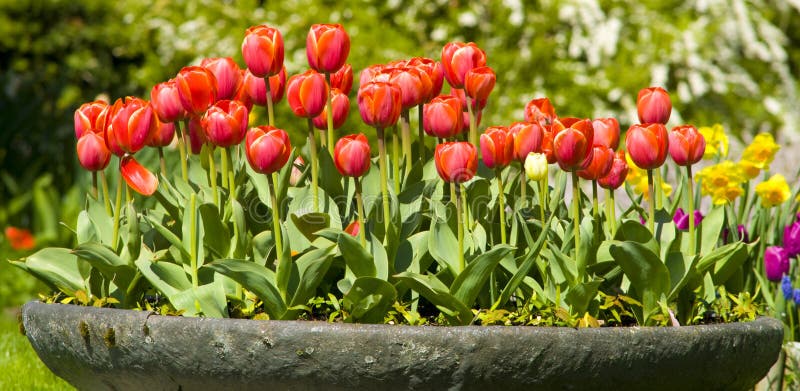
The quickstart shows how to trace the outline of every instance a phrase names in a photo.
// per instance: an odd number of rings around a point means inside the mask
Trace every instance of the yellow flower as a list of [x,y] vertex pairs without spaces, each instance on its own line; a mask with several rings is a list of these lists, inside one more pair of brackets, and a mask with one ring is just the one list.
[[701,184],[701,194],[711,196],[713,204],[718,205],[733,202],[735,199],[743,194],[744,190],[741,185],[745,181],[745,177],[739,165],[727,160],[704,168],[695,175],[695,180]]
[[717,156],[723,158],[727,157],[729,144],[728,138],[721,124],[716,124],[711,127],[701,127],[697,130],[702,134],[706,142],[706,146],[703,158],[706,159],[712,159]]
[[755,191],[761,199],[761,205],[764,207],[772,207],[780,204],[789,199],[791,193],[785,178],[780,174],[775,174],[766,181],[760,183],[755,187]]
[[[635,194],[643,194],[645,199],[649,199],[649,191],[648,186],[647,171],[639,168],[632,161],[629,154],[625,154],[626,158],[629,167],[626,181],[630,187],[631,187]],[[662,192],[668,197],[672,192],[672,186],[668,183],[662,180],[661,185]]]
[[744,173],[748,179],[756,178],[761,170],[768,170],[771,163],[780,147],[774,140],[773,136],[768,133],[759,133],[745,149],[743,152],[740,164]]

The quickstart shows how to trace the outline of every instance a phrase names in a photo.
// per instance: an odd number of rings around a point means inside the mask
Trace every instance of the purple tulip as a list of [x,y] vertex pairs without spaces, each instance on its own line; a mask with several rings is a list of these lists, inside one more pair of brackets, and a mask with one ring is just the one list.
[[787,253],[787,257],[792,257],[797,256],[800,252],[800,221],[796,221],[788,226],[784,227],[783,242],[783,246]]
[[786,252],[782,247],[776,246],[771,246],[766,248],[764,256],[764,260],[766,276],[769,280],[775,282],[780,281],[783,274],[788,273],[790,266],[789,258]]
[[[749,233],[744,225],[741,224],[737,226],[738,239],[746,243],[749,243]],[[728,228],[725,228],[722,233],[723,244],[729,243],[729,232]]]
[[[679,230],[688,230],[689,226],[689,216],[682,208],[678,208],[673,216],[673,220]],[[698,210],[694,210],[694,226],[697,227],[703,219],[703,214]]]

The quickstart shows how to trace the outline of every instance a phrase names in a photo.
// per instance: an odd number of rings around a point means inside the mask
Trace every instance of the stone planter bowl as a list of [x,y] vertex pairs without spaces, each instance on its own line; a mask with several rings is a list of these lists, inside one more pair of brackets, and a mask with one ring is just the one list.
[[41,359],[55,373],[79,389],[96,390],[503,390],[747,390],[763,377],[778,356],[784,332],[780,321],[762,317],[754,322],[682,327],[641,327],[582,329],[539,327],[470,326],[456,327],[339,324],[307,321],[264,321],[156,316],[145,312],[30,302],[23,307],[22,316],[25,333]]

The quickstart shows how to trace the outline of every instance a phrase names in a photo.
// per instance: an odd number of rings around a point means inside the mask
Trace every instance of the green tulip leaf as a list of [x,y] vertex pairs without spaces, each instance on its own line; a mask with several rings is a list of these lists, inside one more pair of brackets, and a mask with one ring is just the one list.
[[721,206],[717,206],[710,211],[703,219],[699,226],[702,232],[701,238],[700,254],[703,255],[708,254],[716,248],[725,222],[725,208]]
[[489,251],[478,256],[469,262],[465,269],[457,276],[450,288],[450,293],[463,304],[470,306],[473,304],[484,285],[501,260],[505,257],[510,255],[515,248],[507,245],[496,245]]
[[350,313],[350,317],[345,320],[349,322],[370,323],[383,323],[385,316],[392,307],[397,297],[397,293],[393,285],[384,280],[373,277],[359,277],[354,281],[352,286],[343,298],[343,307]]
[[300,215],[294,213],[290,214],[290,218],[298,230],[309,242],[313,242],[316,238],[316,232],[323,229],[330,227],[330,216],[326,213],[316,213],[313,212]]
[[432,257],[438,262],[440,266],[447,269],[453,276],[457,276],[458,264],[458,241],[447,223],[442,220],[433,221],[428,239],[428,250]]
[[149,259],[138,258],[135,263],[140,272],[153,286],[157,290],[170,298],[181,292],[191,288],[192,284],[184,268],[179,265],[165,261],[159,262],[151,262]]
[[564,296],[565,302],[571,306],[572,313],[578,315],[583,315],[586,311],[590,303],[597,295],[598,290],[603,280],[596,277],[594,280],[586,282],[582,282],[570,287]]
[[203,266],[216,272],[232,279],[240,284],[246,289],[254,293],[264,304],[264,308],[271,319],[282,319],[287,311],[287,306],[275,284],[276,280],[276,276],[273,271],[253,262],[234,259],[225,259],[221,260],[216,260]]
[[363,247],[357,239],[346,233],[342,232],[338,236],[337,244],[341,253],[344,258],[348,268],[351,270],[356,277],[377,277],[377,272],[373,256]]
[[[554,216],[550,216],[549,220],[545,225],[545,230],[541,232],[535,243],[529,249],[519,267],[513,274],[511,278],[503,289],[500,295],[493,305],[492,310],[502,306],[509,300],[511,296],[518,288],[533,267],[547,238],[549,231],[549,227],[553,220]],[[523,218],[517,214],[517,220]]]
[[610,244],[609,251],[630,281],[634,288],[642,295],[643,310],[646,317],[659,307],[658,301],[669,293],[670,285],[670,276],[669,271],[659,258],[657,254],[640,242],[623,242],[615,241]]
[[228,318],[227,303],[224,287],[221,281],[216,281],[197,287],[193,287],[178,293],[170,297],[170,301],[175,308],[179,310],[183,310],[182,316],[187,316],[191,317],[201,315],[205,317],[220,318]]
[[29,256],[22,261],[11,261],[11,263],[32,274],[40,280],[44,282],[49,286],[64,293],[69,296],[74,296],[76,290],[82,290],[86,291],[85,280],[88,275],[84,275],[79,264],[81,262],[77,256],[69,249],[63,248],[45,248]]
[[450,323],[461,325],[469,325],[472,321],[473,315],[471,309],[450,293],[448,288],[439,279],[432,275],[425,275],[409,272],[405,272],[394,275],[396,278],[406,284],[440,309]]
[[330,246],[327,248],[315,249],[303,255],[295,262],[300,276],[300,281],[289,304],[293,307],[306,304],[314,295],[318,286],[328,271],[333,260],[333,253],[336,246]]
[[219,258],[226,257],[229,251],[231,242],[230,233],[228,227],[222,223],[222,218],[219,213],[217,206],[211,203],[201,204],[198,209],[202,224],[204,233],[203,244],[210,252],[214,258]]

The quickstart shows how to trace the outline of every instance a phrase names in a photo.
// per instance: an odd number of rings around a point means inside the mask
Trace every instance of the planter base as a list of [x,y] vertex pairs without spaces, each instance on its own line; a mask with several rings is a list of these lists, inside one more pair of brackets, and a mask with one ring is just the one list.
[[778,356],[783,336],[782,323],[769,317],[746,323],[668,328],[647,327],[583,329],[532,327],[427,327],[339,324],[304,321],[263,321],[155,316],[144,312],[30,302],[23,307],[23,322],[28,338],[42,361],[56,374],[80,389],[145,390],[387,390],[514,390],[518,389],[555,390],[609,389],[620,390],[748,390],[763,376]]

